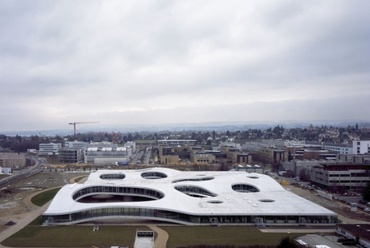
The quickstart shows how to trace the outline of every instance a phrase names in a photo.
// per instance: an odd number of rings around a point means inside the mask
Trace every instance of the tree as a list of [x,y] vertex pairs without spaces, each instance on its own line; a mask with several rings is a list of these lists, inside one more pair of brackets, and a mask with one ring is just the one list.
[[296,248],[298,247],[294,241],[294,240],[287,236],[287,237],[282,238],[280,242],[276,247],[277,248]]
[[364,201],[370,202],[370,180],[367,184],[366,188],[364,189],[362,197]]
[[299,174],[300,180],[305,181],[310,181],[311,179],[309,170],[308,170],[305,168],[301,170]]

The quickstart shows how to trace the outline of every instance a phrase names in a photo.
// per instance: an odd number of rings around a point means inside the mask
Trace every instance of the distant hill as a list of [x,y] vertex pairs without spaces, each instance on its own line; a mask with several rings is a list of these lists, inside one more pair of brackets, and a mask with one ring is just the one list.
[[[360,121],[324,121],[301,122],[299,121],[271,122],[223,122],[191,123],[187,123],[152,125],[140,125],[100,127],[95,129],[80,127],[79,126],[78,133],[95,132],[120,132],[124,133],[131,132],[139,132],[146,131],[150,132],[171,131],[213,131],[219,132],[226,131],[232,131],[254,129],[259,129],[264,130],[278,125],[288,129],[295,128],[306,128],[311,125],[318,126],[327,125],[325,126],[341,127],[354,126],[358,124],[360,128],[370,128],[370,122]],[[0,134],[11,136],[19,135],[24,136],[38,135],[39,136],[54,136],[58,135],[60,136],[73,135],[73,129],[52,129],[50,130],[33,130],[11,131],[0,132]]]

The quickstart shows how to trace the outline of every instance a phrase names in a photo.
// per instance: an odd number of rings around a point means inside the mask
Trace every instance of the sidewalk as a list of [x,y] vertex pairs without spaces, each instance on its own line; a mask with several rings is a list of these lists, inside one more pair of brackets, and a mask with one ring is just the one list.
[[39,216],[46,210],[49,205],[49,203],[45,204],[41,207],[32,211],[26,215],[26,217],[18,221],[15,225],[11,226],[0,233],[0,247],[2,248],[6,246],[2,246],[1,243],[2,242],[9,237],[22,229],[34,220]]
[[0,233],[0,248],[4,248],[6,246],[1,245],[1,241],[2,242],[9,237],[22,229],[34,220],[43,213],[45,212],[50,203],[50,202],[47,203],[40,207],[37,206],[32,203],[31,200],[34,196],[44,191],[50,190],[51,188],[50,189],[46,189],[41,191],[35,192],[34,193],[29,195],[23,199],[23,202],[32,210],[27,213],[21,215],[24,216],[24,217],[16,221],[15,220],[16,224],[11,226]]
[[149,228],[153,230],[153,231],[157,233],[157,238],[155,239],[154,246],[156,248],[166,248],[166,244],[169,237],[168,233],[162,229],[154,225],[148,225]]

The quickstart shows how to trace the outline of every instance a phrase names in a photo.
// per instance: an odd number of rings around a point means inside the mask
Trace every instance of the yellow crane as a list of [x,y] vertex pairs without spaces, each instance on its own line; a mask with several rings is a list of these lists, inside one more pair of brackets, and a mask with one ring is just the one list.
[[82,124],[95,123],[99,123],[97,122],[73,122],[69,123],[69,125],[73,125],[74,127],[74,139],[76,142],[76,124]]

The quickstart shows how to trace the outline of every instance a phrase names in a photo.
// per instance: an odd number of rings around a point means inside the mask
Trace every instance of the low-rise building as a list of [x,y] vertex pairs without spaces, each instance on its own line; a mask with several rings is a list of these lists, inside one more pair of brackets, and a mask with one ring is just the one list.
[[361,163],[370,165],[370,154],[338,154],[336,159],[342,162],[353,163]]
[[277,149],[273,147],[266,147],[261,150],[262,155],[266,158],[268,162],[274,164],[278,164],[283,162],[288,161],[288,153],[284,150]]
[[323,163],[312,167],[311,172],[311,181],[316,184],[318,184],[323,187],[334,190],[334,191],[340,188],[346,189],[357,190],[362,190],[367,184],[370,180],[370,166],[363,164],[354,164],[338,163]]
[[180,163],[180,160],[179,155],[172,154],[170,155],[164,155],[160,156],[159,160],[160,164],[168,164],[175,165]]
[[13,153],[0,153],[0,166],[4,168],[5,167],[17,168],[26,166],[26,158],[23,154]]
[[370,140],[361,140],[363,141],[358,140],[357,141],[353,141],[353,154],[370,154]]
[[0,165],[0,174],[5,175],[10,175],[12,173],[12,169],[9,167],[1,167]]
[[59,162],[66,163],[78,163],[83,161],[83,150],[81,149],[63,148],[60,148],[59,151],[58,158]]
[[[203,152],[199,151],[191,154],[191,162],[200,165],[214,164],[218,163],[217,159],[216,158],[216,154],[214,153],[207,152]],[[225,159],[227,157],[225,153],[224,155]]]
[[326,149],[332,152],[339,154],[353,154],[353,149],[352,145],[348,144],[342,144],[334,143],[336,144],[330,143],[323,143],[322,146],[323,149]]
[[174,147],[186,145],[191,146],[196,145],[197,141],[197,140],[188,139],[184,140],[178,139],[168,139],[163,140],[158,140],[158,145],[161,146],[165,146]]
[[39,146],[39,155],[44,156],[50,155],[54,155],[58,154],[59,150],[62,146],[62,144],[60,143],[40,143]]
[[135,144],[135,151],[136,149],[140,150],[144,150],[144,149],[152,147],[157,146],[157,141],[155,140],[135,140],[134,142],[132,141],[128,141],[131,142],[132,142]]
[[126,147],[88,147],[85,153],[85,163],[90,164],[115,164],[121,162],[127,162],[129,161],[129,157],[128,150]]
[[69,149],[84,149],[89,146],[89,143],[78,141],[68,141],[64,143],[64,148]]

